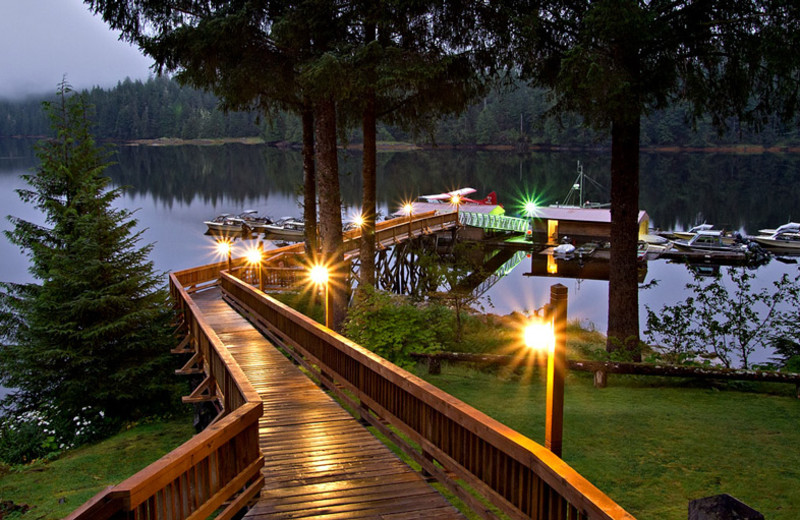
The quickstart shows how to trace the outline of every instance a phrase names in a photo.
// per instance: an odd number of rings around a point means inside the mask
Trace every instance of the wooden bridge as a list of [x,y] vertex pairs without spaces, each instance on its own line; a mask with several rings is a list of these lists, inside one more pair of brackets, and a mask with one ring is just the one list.
[[[196,519],[203,518],[232,519],[245,508],[247,519],[309,518],[462,519],[461,514],[427,483],[436,480],[481,518],[588,519],[633,519],[629,514],[547,449],[266,295],[240,276],[247,273],[242,258],[170,274],[170,291],[184,321],[186,338],[175,352],[190,358],[179,372],[198,375],[202,380],[185,402],[214,402],[219,413],[210,426],[186,443],[122,483],[105,490],[70,515],[68,519]],[[405,226],[408,234],[450,224],[440,216],[430,216],[378,228],[377,239],[401,232],[390,227]],[[278,250],[266,263],[287,283],[292,250]],[[422,469],[415,472],[368,432],[364,425],[371,425]],[[337,403],[322,388],[337,396]]]

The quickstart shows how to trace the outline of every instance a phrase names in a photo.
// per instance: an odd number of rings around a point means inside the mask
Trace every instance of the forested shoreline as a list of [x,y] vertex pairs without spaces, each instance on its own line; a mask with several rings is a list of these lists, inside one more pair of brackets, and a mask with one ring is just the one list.
[[[89,104],[95,107],[95,135],[100,139],[116,140],[258,138],[270,143],[299,144],[302,140],[301,119],[293,114],[282,112],[267,117],[256,112],[222,112],[214,95],[195,89],[180,86],[176,81],[166,77],[156,77],[143,81],[126,79],[110,89],[95,88],[83,91]],[[557,116],[548,113],[550,106],[548,92],[519,83],[515,88],[497,89],[459,116],[440,119],[432,135],[413,135],[398,128],[378,123],[378,140],[384,143],[434,143],[441,146],[509,146],[521,149],[540,147],[593,147],[611,145],[608,138],[584,126],[579,116]],[[708,120],[702,120],[694,130],[687,121],[685,107],[675,106],[665,110],[655,111],[642,121],[642,147],[710,148],[749,145],[770,148],[800,146],[800,133],[796,127],[782,124],[776,116],[765,121],[757,133],[739,127],[735,120],[728,121],[729,131],[721,137]],[[36,137],[48,134],[48,122],[41,109],[42,97],[16,101],[0,100],[0,137]],[[351,130],[345,136],[348,144],[356,146],[361,142],[360,130]]]

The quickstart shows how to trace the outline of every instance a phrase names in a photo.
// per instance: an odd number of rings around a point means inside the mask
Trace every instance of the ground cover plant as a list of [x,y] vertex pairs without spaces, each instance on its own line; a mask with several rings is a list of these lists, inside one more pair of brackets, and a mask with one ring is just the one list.
[[11,466],[0,465],[0,495],[3,501],[8,501],[21,508],[30,507],[25,513],[15,512],[6,518],[52,520],[64,517],[107,486],[118,484],[189,439],[194,433],[191,416],[182,416],[170,420],[141,423],[103,441],[73,450],[52,461],[38,461],[27,465]]
[[[564,460],[599,488],[640,520],[684,520],[689,500],[724,493],[733,495],[773,520],[795,520],[800,509],[800,495],[796,491],[800,478],[800,453],[795,448],[800,442],[800,401],[792,397],[795,388],[791,385],[762,385],[735,382],[722,385],[685,379],[673,379],[638,376],[614,376],[608,388],[594,389],[590,374],[568,373],[565,395]],[[544,443],[545,399],[544,371],[490,373],[463,365],[444,365],[441,375],[429,375],[421,369],[419,375],[431,383],[538,442]]]

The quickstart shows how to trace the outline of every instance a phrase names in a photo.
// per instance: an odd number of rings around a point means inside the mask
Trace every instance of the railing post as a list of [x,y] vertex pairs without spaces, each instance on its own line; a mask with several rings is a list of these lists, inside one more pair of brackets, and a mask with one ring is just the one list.
[[550,302],[550,308],[553,315],[553,323],[555,339],[553,350],[548,357],[546,419],[545,447],[559,457],[562,457],[563,437],[564,384],[566,370],[566,332],[567,310],[567,288],[561,284],[551,285]]

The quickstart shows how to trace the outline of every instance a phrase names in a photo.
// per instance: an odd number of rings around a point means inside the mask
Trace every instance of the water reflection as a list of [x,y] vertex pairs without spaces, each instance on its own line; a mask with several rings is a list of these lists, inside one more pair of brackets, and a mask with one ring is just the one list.
[[[597,250],[589,256],[584,258],[578,257],[564,258],[542,251],[529,253],[530,263],[530,270],[524,274],[525,276],[608,281],[610,269],[610,250]],[[638,283],[644,283],[647,275],[647,262],[640,262],[638,272]]]
[[[224,212],[235,214],[251,208],[274,217],[302,214],[302,158],[299,151],[277,149],[264,146],[231,144],[222,146],[189,146],[167,147],[119,146],[108,171],[115,184],[130,186],[118,205],[135,210],[146,242],[156,242],[153,256],[157,268],[167,272],[214,261],[214,239],[203,235],[207,228],[202,222]],[[751,233],[761,228],[773,228],[798,217],[795,209],[800,193],[800,185],[794,181],[800,168],[800,156],[787,154],[761,154],[643,153],[641,159],[641,206],[651,216],[651,225],[664,229],[685,228],[699,220]],[[385,214],[396,210],[404,200],[468,185],[483,193],[495,191],[509,214],[519,214],[525,197],[535,193],[545,204],[562,200],[574,180],[577,161],[581,161],[585,172],[602,186],[609,187],[609,154],[605,151],[536,152],[530,153],[437,150],[378,153],[378,206]],[[607,311],[607,277],[593,272],[600,268],[586,263],[572,278],[567,263],[544,276],[523,276],[540,270],[539,258],[532,254],[530,265],[525,261],[493,284],[488,293],[495,313],[541,308],[553,283],[564,283],[570,290],[569,315],[604,330]],[[20,202],[13,190],[25,186],[18,177],[34,168],[35,160],[30,141],[0,139],[0,203],[5,213],[35,220],[37,215]],[[684,266],[660,261],[650,262],[645,281],[661,280],[656,288],[640,292],[641,303],[656,309],[684,298],[683,288],[692,275]],[[341,187],[344,204],[357,209],[361,196],[361,154],[351,150],[341,154]],[[26,281],[27,259],[2,236],[0,240],[4,281]],[[758,284],[765,287],[785,272],[797,273],[797,266],[773,261],[758,270]],[[608,192],[595,188],[584,197],[595,200],[609,200]],[[1,229],[10,229],[5,218]]]

